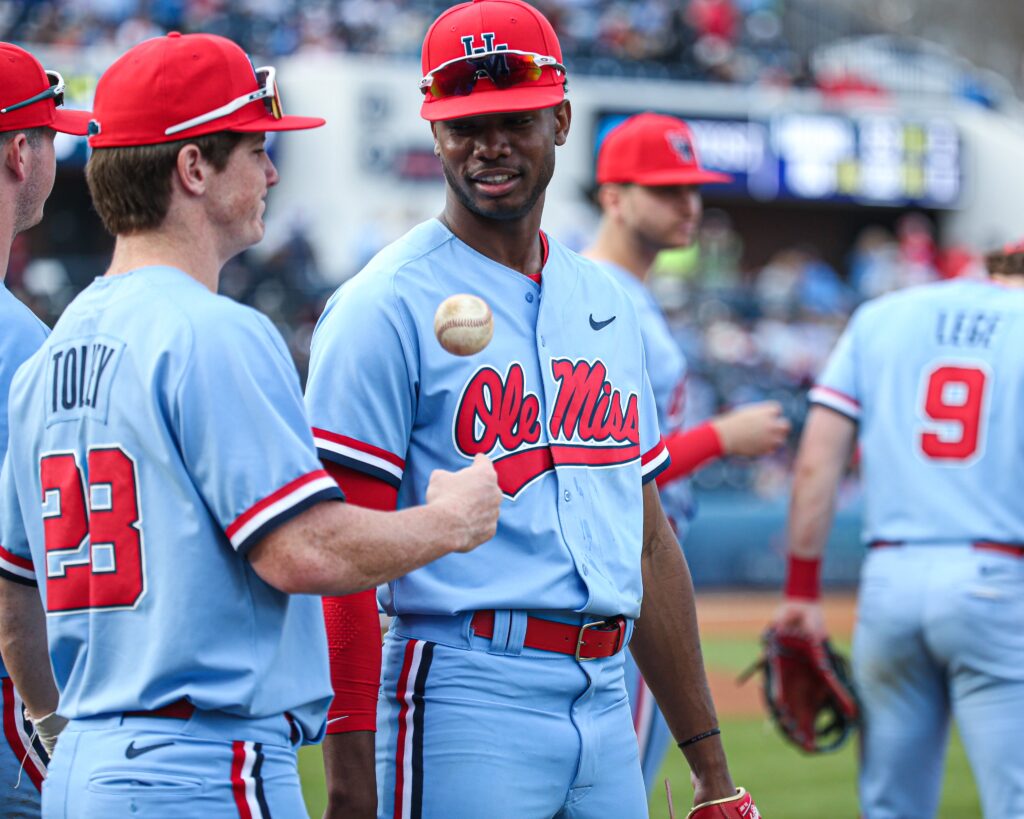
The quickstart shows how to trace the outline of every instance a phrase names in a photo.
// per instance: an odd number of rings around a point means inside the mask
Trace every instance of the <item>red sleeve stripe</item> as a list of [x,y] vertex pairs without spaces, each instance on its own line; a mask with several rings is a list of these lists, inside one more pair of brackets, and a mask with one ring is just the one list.
[[405,463],[403,459],[385,450],[348,437],[329,432],[318,428],[313,428],[314,442],[318,450],[328,456],[332,454],[345,460],[359,462],[389,475],[398,481],[402,478]]
[[808,394],[808,400],[812,403],[823,405],[855,420],[859,420],[861,413],[861,405],[854,398],[834,389],[818,385],[812,388]]
[[0,575],[17,582],[27,583],[31,585],[36,585],[36,579],[32,562],[11,553],[0,545]]
[[641,457],[641,471],[643,482],[645,483],[654,478],[668,466],[670,462],[669,452],[663,439],[659,439],[658,444]]
[[241,548],[254,533],[263,529],[275,519],[286,515],[296,507],[323,493],[325,496],[340,497],[341,493],[333,479],[323,470],[316,470],[289,483],[257,503],[237,518],[226,530],[226,534],[236,550]]

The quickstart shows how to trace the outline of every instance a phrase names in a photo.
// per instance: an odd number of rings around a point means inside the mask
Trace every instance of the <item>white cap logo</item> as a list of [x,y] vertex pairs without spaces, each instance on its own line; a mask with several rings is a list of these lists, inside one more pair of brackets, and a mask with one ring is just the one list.
[[684,132],[678,131],[666,133],[666,138],[671,148],[683,164],[690,165],[696,164],[696,157],[693,147],[689,138]]

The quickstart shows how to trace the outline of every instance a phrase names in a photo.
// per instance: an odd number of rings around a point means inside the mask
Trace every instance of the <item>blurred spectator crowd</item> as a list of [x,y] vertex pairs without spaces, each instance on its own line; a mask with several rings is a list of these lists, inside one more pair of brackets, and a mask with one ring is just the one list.
[[807,408],[805,393],[821,371],[852,310],[862,301],[899,289],[946,278],[985,275],[980,259],[966,249],[938,247],[931,222],[919,213],[908,213],[898,221],[895,232],[876,225],[863,230],[850,250],[842,270],[831,267],[811,245],[781,248],[761,267],[745,272],[739,267],[743,242],[721,210],[706,213],[698,254],[668,254],[659,264],[653,286],[688,361],[687,426],[736,405],[770,398],[780,401],[794,426],[789,446],[777,455],[754,462],[743,459],[724,459],[702,470],[695,478],[698,489],[749,490],[766,499],[777,499],[787,492],[795,449]]
[[[808,56],[801,47],[808,20],[836,35],[852,33],[847,22],[837,28],[824,10],[815,9],[812,0],[534,0],[556,27],[571,71],[583,73],[782,84],[804,83]],[[0,0],[0,39],[53,45],[106,46],[123,50],[148,37],[171,30],[215,32],[238,41],[252,54],[270,58],[311,49],[321,49],[417,56],[425,30],[436,14],[452,3],[447,0],[18,0]]]

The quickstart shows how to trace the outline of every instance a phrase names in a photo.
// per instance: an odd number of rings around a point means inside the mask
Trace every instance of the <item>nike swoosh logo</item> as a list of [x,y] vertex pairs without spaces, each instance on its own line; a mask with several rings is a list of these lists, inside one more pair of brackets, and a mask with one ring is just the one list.
[[175,744],[174,741],[165,742],[136,748],[133,740],[126,749],[125,754],[126,758],[133,759],[141,755],[157,749]]
[[593,314],[590,314],[589,319],[590,327],[597,332],[607,326],[615,320],[616,316],[614,315],[609,319],[602,321],[595,321]]

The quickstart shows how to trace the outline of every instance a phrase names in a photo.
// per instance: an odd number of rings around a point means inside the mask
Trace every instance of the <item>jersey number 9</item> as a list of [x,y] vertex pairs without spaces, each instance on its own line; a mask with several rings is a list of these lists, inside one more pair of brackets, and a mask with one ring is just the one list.
[[939,427],[923,431],[919,438],[921,451],[928,459],[946,461],[964,461],[973,457],[984,442],[981,437],[987,380],[986,371],[978,367],[939,365],[926,373],[923,410],[925,416]]
[[138,602],[144,590],[142,539],[139,527],[139,508],[135,464],[119,447],[93,448],[87,454],[88,476],[87,482],[73,452],[44,455],[40,461],[46,558],[46,607],[48,612],[68,612],[101,609],[131,608]]

